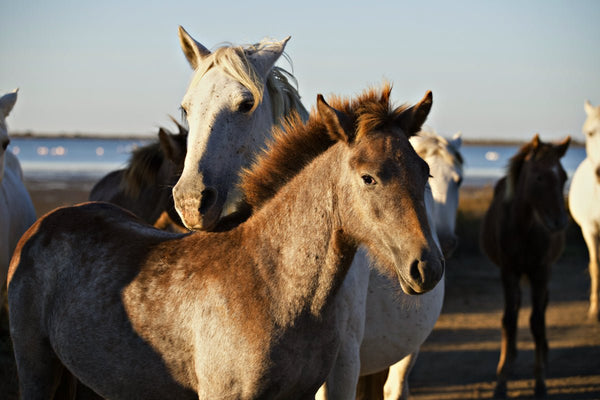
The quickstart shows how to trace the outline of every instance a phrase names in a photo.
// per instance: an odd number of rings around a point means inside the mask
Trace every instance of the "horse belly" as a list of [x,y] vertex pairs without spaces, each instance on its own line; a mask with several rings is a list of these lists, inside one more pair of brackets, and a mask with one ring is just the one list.
[[367,310],[364,336],[360,351],[361,363],[361,375],[368,375],[382,370],[395,363],[411,353],[417,351],[431,332],[441,312],[445,288],[443,277],[435,288],[429,292],[421,295],[411,296],[403,293],[396,283],[372,270],[369,286],[369,295],[367,299]]

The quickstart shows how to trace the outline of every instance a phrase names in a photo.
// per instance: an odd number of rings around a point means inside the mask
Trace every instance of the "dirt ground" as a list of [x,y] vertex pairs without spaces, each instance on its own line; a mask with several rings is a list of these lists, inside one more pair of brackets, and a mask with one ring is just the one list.
[[[478,399],[490,399],[492,394],[500,346],[500,328],[503,302],[498,269],[479,253],[477,238],[480,217],[489,203],[491,188],[463,188],[456,231],[462,241],[457,252],[447,263],[445,304],[442,313],[431,335],[422,348],[419,358],[410,378],[412,396],[413,400]],[[552,400],[567,399],[600,399],[600,323],[588,321],[586,317],[588,303],[589,279],[587,268],[587,252],[578,227],[572,222],[568,230],[567,248],[559,261],[554,267],[550,290],[550,302],[547,314],[547,331],[549,342],[548,398]],[[514,377],[509,383],[509,398],[514,399],[533,398],[533,342],[528,325],[530,308],[528,287],[524,284],[523,303],[519,320],[518,346],[519,350]],[[85,201],[91,187],[91,182],[52,183],[28,182],[28,186],[39,216],[57,206]],[[4,313],[0,326],[0,398],[11,400],[17,398],[17,381],[9,340],[6,320]]]

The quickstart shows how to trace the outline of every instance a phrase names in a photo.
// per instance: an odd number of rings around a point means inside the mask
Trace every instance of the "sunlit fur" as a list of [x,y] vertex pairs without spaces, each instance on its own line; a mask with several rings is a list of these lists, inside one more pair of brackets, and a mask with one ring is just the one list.
[[585,136],[586,158],[581,162],[573,176],[569,193],[569,208],[573,218],[581,228],[588,250],[589,257],[590,291],[590,303],[587,317],[594,321],[600,322],[600,106],[594,106],[587,100],[584,106],[587,117],[583,125],[583,132]]

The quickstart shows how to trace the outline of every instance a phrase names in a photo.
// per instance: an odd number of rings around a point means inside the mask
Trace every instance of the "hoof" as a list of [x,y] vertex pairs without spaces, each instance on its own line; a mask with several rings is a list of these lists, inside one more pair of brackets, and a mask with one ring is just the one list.
[[493,399],[506,399],[507,397],[507,386],[505,382],[503,383],[497,383],[493,394]]
[[535,399],[546,399],[547,397],[547,391],[546,386],[544,382],[537,382],[535,386],[535,390],[534,395],[535,395]]

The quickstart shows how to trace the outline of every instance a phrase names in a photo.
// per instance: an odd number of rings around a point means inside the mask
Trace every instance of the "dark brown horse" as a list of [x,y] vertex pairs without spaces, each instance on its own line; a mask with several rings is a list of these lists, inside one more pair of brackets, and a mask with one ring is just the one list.
[[169,228],[178,231],[186,231],[175,209],[172,193],[173,186],[177,183],[183,167],[186,151],[187,130],[172,118],[177,125],[179,133],[174,134],[163,128],[159,129],[158,136],[159,140],[134,151],[126,168],[110,172],[99,181],[92,189],[89,196],[89,200],[96,201],[106,201],[120,206],[132,212],[145,221],[161,229]]
[[318,113],[304,126],[298,117],[287,126],[288,135],[280,132],[269,149],[242,178],[242,192],[254,212],[248,220],[228,232],[177,234],[155,229],[119,207],[104,203],[91,203],[58,209],[37,221],[21,239],[10,266],[8,288],[11,333],[23,399],[50,399],[65,368],[99,395],[112,399],[197,399],[312,398],[329,373],[340,343],[334,301],[358,246],[363,244],[377,260],[377,269],[395,279],[409,293],[423,293],[435,287],[443,274],[443,261],[428,224],[423,195],[430,169],[408,143],[408,137],[419,130],[431,107],[430,92],[415,107],[391,107],[388,88],[380,94],[372,90],[353,102],[336,102],[332,108],[320,96],[317,101]]
[[520,280],[524,275],[531,285],[532,309],[530,326],[535,342],[535,397],[546,397],[545,377],[548,347],[546,336],[545,313],[548,302],[548,284],[552,265],[562,253],[567,217],[564,199],[564,186],[567,176],[560,162],[570,144],[570,136],[559,144],[543,143],[536,133],[532,141],[524,145],[510,161],[507,175],[496,184],[492,202],[484,218],[480,235],[481,248],[494,263],[500,267],[504,294],[505,305],[502,323],[502,339],[500,359],[497,368],[497,383],[494,394],[499,399],[507,396],[507,380],[513,368],[513,364],[517,354],[516,341],[518,314],[521,302]]

